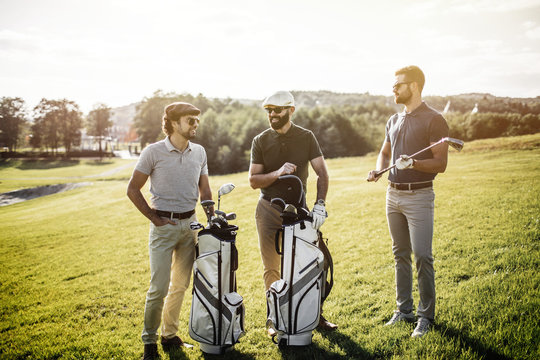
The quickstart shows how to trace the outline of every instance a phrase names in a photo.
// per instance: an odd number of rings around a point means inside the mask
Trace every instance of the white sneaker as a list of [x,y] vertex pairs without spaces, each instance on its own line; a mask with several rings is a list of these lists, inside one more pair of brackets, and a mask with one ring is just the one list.
[[415,320],[415,316],[413,312],[407,313],[403,313],[398,310],[394,310],[394,314],[392,317],[385,325],[386,326],[394,325],[399,322],[403,321],[410,322],[414,322]]
[[418,338],[423,336],[428,332],[430,331],[431,324],[430,320],[424,317],[420,317],[418,321],[417,325],[411,336],[412,337],[416,337]]

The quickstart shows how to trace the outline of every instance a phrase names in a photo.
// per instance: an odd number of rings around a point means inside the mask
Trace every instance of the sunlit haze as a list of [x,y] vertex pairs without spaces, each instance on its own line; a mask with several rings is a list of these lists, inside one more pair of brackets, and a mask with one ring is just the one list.
[[42,98],[75,100],[86,113],[98,102],[116,107],[139,101],[159,89],[180,93],[202,94],[208,97],[260,99],[276,89],[299,90],[323,90],[390,95],[396,68],[411,64],[419,65],[427,75],[424,95],[453,95],[472,92],[486,92],[497,96],[530,97],[540,96],[540,0],[509,0],[345,1],[282,0],[272,1],[224,1],[210,0],[188,1],[40,0],[0,0],[0,96],[22,97],[31,108]]

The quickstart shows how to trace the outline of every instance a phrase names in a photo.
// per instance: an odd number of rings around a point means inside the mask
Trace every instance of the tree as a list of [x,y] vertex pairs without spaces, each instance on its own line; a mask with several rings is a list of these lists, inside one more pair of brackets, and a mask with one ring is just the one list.
[[34,123],[31,128],[32,134],[31,145],[35,147],[45,147],[47,152],[49,148],[56,154],[60,144],[64,145],[66,153],[70,151],[72,146],[80,143],[82,120],[81,113],[78,106],[75,102],[65,99],[59,100],[50,100],[43,98],[40,102],[34,109],[35,114]]
[[159,138],[162,131],[161,128],[163,113],[165,106],[173,102],[175,94],[169,93],[164,93],[160,90],[158,90],[149,98],[145,97],[141,103],[137,107],[137,112],[134,121],[134,126],[139,137],[140,144],[142,149],[149,143],[155,142]]
[[70,151],[72,146],[79,146],[81,138],[82,118],[82,114],[79,109],[78,105],[75,102],[64,99],[60,101],[61,110],[60,113],[60,122],[62,130],[62,141],[67,155]]
[[26,122],[24,106],[24,100],[17,97],[14,98],[10,97],[2,97],[0,100],[0,145],[8,148],[10,152],[12,151],[16,151],[22,129]]
[[110,119],[111,113],[111,109],[104,104],[99,104],[89,113],[86,126],[89,135],[98,137],[99,141],[99,152],[101,156],[102,150],[101,143],[101,139],[109,134],[110,127],[114,124]]

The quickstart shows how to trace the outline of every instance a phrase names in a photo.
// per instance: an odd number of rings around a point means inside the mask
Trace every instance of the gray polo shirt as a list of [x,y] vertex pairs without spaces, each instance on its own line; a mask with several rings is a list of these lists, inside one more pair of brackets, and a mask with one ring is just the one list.
[[159,210],[177,212],[186,212],[195,209],[199,196],[199,180],[201,175],[208,175],[206,152],[201,145],[188,142],[188,147],[182,152],[175,148],[168,137],[148,146],[142,151],[135,169],[149,176],[152,207]]
[[[392,151],[392,163],[394,164],[398,157],[403,154],[410,155],[415,153],[444,137],[448,137],[449,128],[443,116],[424,102],[410,113],[403,112],[395,114],[388,120],[385,131],[386,133],[386,141],[390,142]],[[388,179],[393,182],[400,183],[408,183],[429,181],[434,179],[437,174],[423,172],[412,169],[400,170],[393,168],[390,172]],[[415,159],[419,160],[433,158],[432,152],[428,150],[416,156]]]

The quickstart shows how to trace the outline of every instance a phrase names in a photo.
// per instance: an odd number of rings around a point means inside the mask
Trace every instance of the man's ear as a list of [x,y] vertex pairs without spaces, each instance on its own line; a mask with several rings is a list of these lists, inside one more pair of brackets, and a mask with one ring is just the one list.
[[295,107],[293,106],[289,109],[291,110],[290,113],[293,114],[295,110]]

